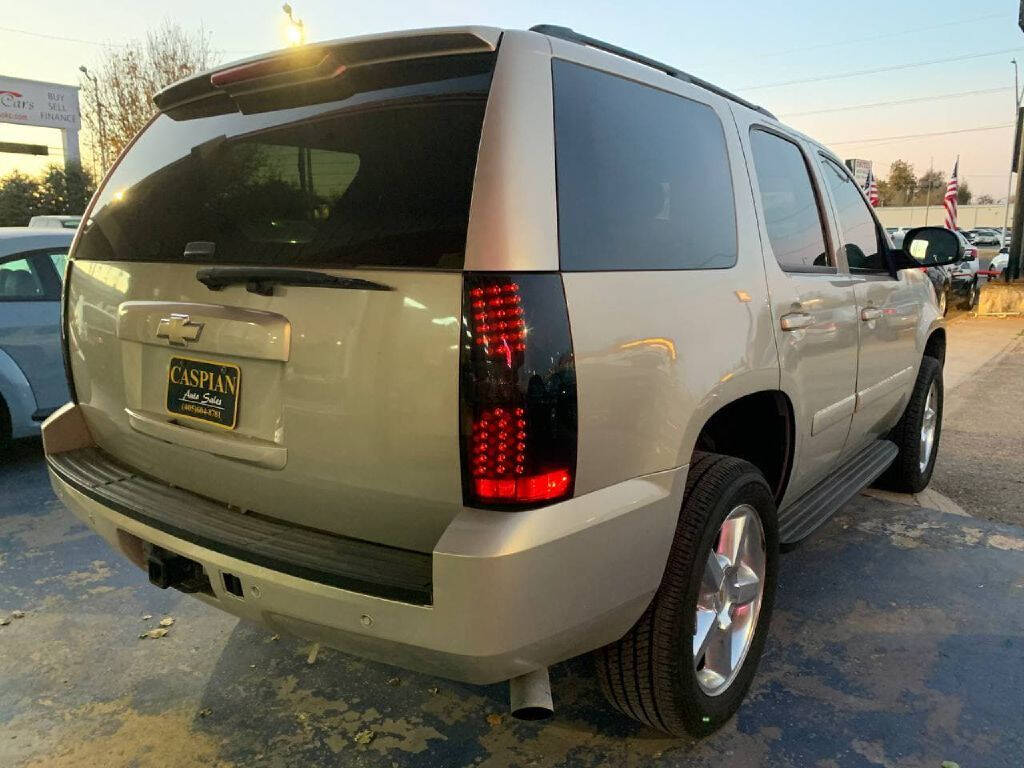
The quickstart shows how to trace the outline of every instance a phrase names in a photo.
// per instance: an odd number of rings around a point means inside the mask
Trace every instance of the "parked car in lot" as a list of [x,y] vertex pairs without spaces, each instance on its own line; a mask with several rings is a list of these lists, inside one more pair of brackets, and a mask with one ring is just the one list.
[[[953,273],[954,265],[946,265],[942,266],[922,266],[920,270],[926,274],[932,286],[940,314],[944,316],[948,313],[948,308],[954,300],[954,294],[959,285],[955,282]],[[964,260],[977,259],[978,249],[970,243],[964,234],[958,231],[956,235],[964,250]],[[891,235],[891,241],[895,247],[902,248],[907,229],[903,229]]]
[[781,547],[803,540],[867,483],[919,492],[931,477],[941,431],[945,329],[923,266],[936,268],[963,258],[963,244],[944,228],[911,229],[901,250],[892,247],[853,177],[833,153],[752,104],[685,73],[564,28],[543,26],[527,32],[476,27],[395,33],[306,46],[197,75],[157,94],[158,113],[96,194],[67,270],[65,334],[74,401],[46,421],[44,440],[53,487],[70,509],[165,588],[174,586],[226,611],[366,657],[478,684],[509,680],[512,712],[528,718],[551,712],[548,666],[593,651],[604,694],[623,713],[668,733],[706,733],[735,712],[754,676],[772,609]]
[[1008,250],[1005,249],[998,252],[992,259],[988,267],[988,271],[995,272],[1001,274],[1008,267]]
[[976,246],[967,245],[965,240],[965,256],[964,260],[948,267],[950,280],[950,287],[952,292],[962,297],[964,309],[973,309],[977,303],[979,287],[978,283],[980,267],[979,251]]
[[80,215],[39,215],[31,217],[28,226],[32,228],[54,228],[69,229],[73,230],[77,228],[82,218]]
[[998,246],[1002,245],[1002,234],[996,229],[990,229],[986,227],[977,227],[964,232],[972,244],[978,246]]
[[59,336],[61,281],[73,232],[20,228],[0,228],[0,446],[12,439],[38,434],[43,419],[68,400],[67,388]]

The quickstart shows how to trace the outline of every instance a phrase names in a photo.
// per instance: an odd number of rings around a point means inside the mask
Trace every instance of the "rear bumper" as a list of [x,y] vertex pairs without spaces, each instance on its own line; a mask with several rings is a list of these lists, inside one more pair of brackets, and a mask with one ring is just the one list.
[[[539,510],[511,513],[465,509],[451,522],[430,556],[432,604],[419,605],[326,584],[228,554],[210,540],[198,543],[127,515],[62,472],[50,471],[53,488],[69,509],[116,548],[123,548],[123,532],[202,564],[211,580],[213,595],[197,597],[228,612],[363,657],[466,682],[491,684],[595,649],[622,636],[643,612],[660,582],[678,515],[687,468],[683,467],[628,481]],[[43,425],[48,456],[90,446],[75,405],[68,405]],[[238,598],[225,590],[223,573],[239,577],[244,597]]]

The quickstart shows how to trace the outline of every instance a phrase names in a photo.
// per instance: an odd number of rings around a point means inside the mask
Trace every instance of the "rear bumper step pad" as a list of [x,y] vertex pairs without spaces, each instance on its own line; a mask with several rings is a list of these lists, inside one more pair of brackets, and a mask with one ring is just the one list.
[[134,473],[94,446],[46,456],[50,469],[65,483],[95,501],[144,524],[207,549],[308,580],[356,592],[419,605],[432,604],[432,555],[406,550],[317,531],[230,510],[225,505]]

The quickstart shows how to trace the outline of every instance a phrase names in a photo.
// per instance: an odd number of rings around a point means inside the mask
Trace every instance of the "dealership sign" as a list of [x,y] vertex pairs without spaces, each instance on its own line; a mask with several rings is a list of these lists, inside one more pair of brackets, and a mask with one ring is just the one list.
[[78,130],[81,122],[77,87],[0,76],[0,122],[46,127]]
[[81,125],[81,118],[77,87],[4,76],[0,75],[0,123],[62,129],[65,161],[79,159],[78,136]]

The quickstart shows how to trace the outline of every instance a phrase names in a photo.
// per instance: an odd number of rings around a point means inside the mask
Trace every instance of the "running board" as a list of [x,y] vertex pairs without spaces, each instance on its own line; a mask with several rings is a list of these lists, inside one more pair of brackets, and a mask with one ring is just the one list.
[[844,460],[841,468],[812,488],[796,501],[778,513],[780,544],[791,545],[804,539],[829,519],[838,509],[881,475],[890,465],[899,453],[896,445],[890,441],[880,439],[872,442],[848,460]]

